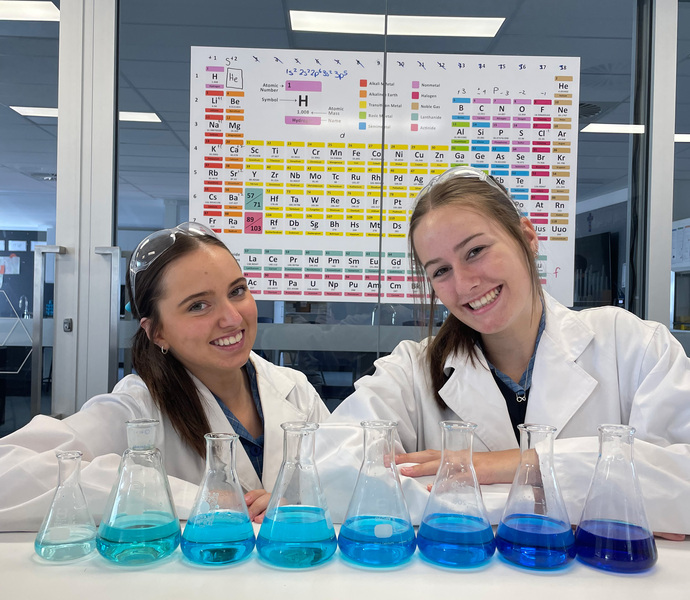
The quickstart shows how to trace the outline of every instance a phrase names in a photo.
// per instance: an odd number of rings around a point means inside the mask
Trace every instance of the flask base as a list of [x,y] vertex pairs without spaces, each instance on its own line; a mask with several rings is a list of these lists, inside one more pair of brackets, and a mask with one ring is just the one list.
[[520,566],[537,569],[553,569],[563,567],[575,557],[574,536],[569,524],[542,515],[514,514],[501,521],[498,527],[496,537],[496,546],[498,550],[505,559]]
[[416,547],[414,530],[409,521],[385,516],[359,516],[348,519],[341,527],[338,542],[339,547],[345,556],[356,563],[376,567],[386,567],[398,565],[410,558],[414,552]]

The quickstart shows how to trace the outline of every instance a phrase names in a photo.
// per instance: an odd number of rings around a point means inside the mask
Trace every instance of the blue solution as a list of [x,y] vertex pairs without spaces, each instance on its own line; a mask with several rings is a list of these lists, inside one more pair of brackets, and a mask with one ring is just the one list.
[[649,569],[657,562],[657,551],[653,536],[649,531],[641,527],[623,522],[611,520],[587,520],[580,524],[575,535],[576,551],[580,561],[600,569],[625,573],[637,572]]
[[170,514],[152,511],[137,515],[118,515],[112,524],[101,523],[96,540],[98,552],[107,559],[120,564],[133,565],[149,563],[169,555],[178,547],[180,540],[180,530],[179,521]]
[[379,516],[359,516],[348,519],[342,526],[338,538],[338,544],[343,554],[350,559],[360,564],[383,567],[396,565],[408,559],[414,553],[416,546],[414,530],[409,521],[391,517]]
[[34,546],[36,553],[41,557],[48,560],[57,561],[66,561],[78,559],[91,553],[96,548],[96,535],[94,527],[66,527],[52,528],[48,535],[44,536],[42,543],[35,541]]
[[491,526],[484,519],[467,515],[435,513],[424,519],[417,534],[417,545],[421,553],[429,560],[440,565],[452,567],[470,567],[477,566],[485,562],[493,556],[496,546]]
[[216,511],[211,513],[199,514],[187,521],[180,543],[182,553],[192,562],[209,565],[226,564],[239,561],[248,556],[254,548],[255,540],[253,529],[247,514],[235,511]]
[[522,566],[538,569],[551,569],[561,567],[575,557],[574,536],[570,525],[566,523],[545,516],[524,514],[514,514],[501,521],[498,527],[496,537],[496,545],[499,552],[509,561]]
[[295,568],[305,568],[323,563],[333,555],[337,547],[335,531],[331,523],[327,520],[323,509],[315,506],[281,506],[266,515],[260,529],[256,544],[257,550],[261,557],[272,564],[280,567]]

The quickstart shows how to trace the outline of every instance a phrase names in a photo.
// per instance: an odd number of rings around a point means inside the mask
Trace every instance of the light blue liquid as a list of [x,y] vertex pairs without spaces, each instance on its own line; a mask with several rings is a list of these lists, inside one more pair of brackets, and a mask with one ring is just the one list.
[[417,536],[417,544],[421,553],[429,560],[437,564],[453,567],[472,567],[482,564],[493,556],[496,547],[492,529],[486,520],[468,515],[434,513],[423,520]]
[[325,562],[334,554],[337,546],[335,531],[331,523],[326,519],[324,510],[318,507],[306,506],[281,506],[266,515],[261,526],[256,543],[257,551],[263,559],[277,566],[292,568],[301,568],[313,566]]
[[179,521],[170,514],[151,511],[138,515],[121,515],[116,517],[113,523],[101,522],[96,540],[99,553],[107,559],[120,564],[132,565],[148,563],[168,556],[176,549],[180,541],[180,530]]
[[61,526],[50,529],[41,536],[41,542],[37,538],[34,545],[36,553],[43,558],[52,561],[66,561],[78,559],[91,553],[96,548],[96,531],[94,527],[82,526],[74,527]]
[[359,516],[348,519],[341,527],[338,540],[338,544],[343,554],[352,560],[363,565],[384,567],[400,564],[412,556],[416,547],[414,530],[409,521],[392,517],[378,516]]
[[181,541],[181,550],[188,559],[195,563],[211,565],[216,564],[225,564],[239,561],[249,555],[255,544],[254,532],[250,520],[246,514],[234,511],[218,511],[194,516],[187,521]]
[[497,530],[496,540],[497,548],[504,558],[516,564],[530,568],[543,569],[549,569],[561,567],[573,559],[575,555],[574,536],[570,525],[566,523],[544,516],[520,514],[513,514],[501,521]]

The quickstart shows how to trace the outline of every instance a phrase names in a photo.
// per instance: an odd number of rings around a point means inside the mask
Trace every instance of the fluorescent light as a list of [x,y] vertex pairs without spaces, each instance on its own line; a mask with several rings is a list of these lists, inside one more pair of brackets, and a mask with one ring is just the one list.
[[[47,117],[58,118],[58,109],[46,107],[28,107],[10,106],[10,108],[23,116],[30,117]],[[134,112],[121,111],[118,118],[122,121],[141,122],[162,122],[156,113]]]
[[675,134],[674,139],[675,142],[683,143],[690,143],[690,134]]
[[134,112],[121,111],[119,114],[119,118],[121,121],[144,122],[155,122],[160,123],[161,121],[156,113]]
[[0,20],[29,21],[51,21],[58,22],[60,19],[60,14],[58,9],[52,2],[46,1],[0,1]]
[[390,15],[388,19],[388,35],[442,36],[453,37],[494,37],[504,22],[504,18],[447,17],[424,16]]
[[32,117],[51,117],[56,118],[58,115],[58,108],[38,107],[30,107],[10,106],[10,108],[18,113],[23,116]]
[[[467,37],[494,37],[504,21],[504,18],[490,18],[389,15],[388,20],[388,35],[401,35]],[[290,10],[291,28],[296,31],[367,34],[383,35],[385,31],[385,15],[369,14],[305,11]]]
[[644,133],[644,125],[628,124],[617,124],[595,123],[591,123],[582,129],[581,132],[592,133],[605,133],[628,134],[640,134]]

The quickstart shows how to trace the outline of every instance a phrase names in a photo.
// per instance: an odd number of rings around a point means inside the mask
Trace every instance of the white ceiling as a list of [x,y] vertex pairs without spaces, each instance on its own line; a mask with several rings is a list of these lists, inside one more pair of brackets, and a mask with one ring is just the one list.
[[[162,226],[166,200],[186,204],[188,188],[189,82],[190,45],[384,51],[384,38],[377,36],[295,33],[288,28],[287,13],[291,9],[381,13],[408,14],[438,15],[457,16],[504,16],[506,21],[495,38],[434,38],[390,37],[386,49],[392,52],[573,56],[581,57],[581,102],[601,109],[592,119],[581,116],[580,127],[590,122],[630,123],[632,37],[635,1],[629,0],[486,0],[460,3],[455,0],[398,1],[372,0],[263,0],[245,4],[230,0],[146,0],[121,0],[119,110],[156,112],[163,121],[158,124],[121,123],[119,131],[118,220],[120,228],[153,229]],[[55,221],[55,181],[43,181],[43,177],[56,172],[56,119],[24,118],[7,106],[57,106],[58,23],[0,22],[0,229],[51,229]],[[580,134],[578,164],[578,201],[585,200],[626,187],[629,167],[629,135]],[[679,3],[677,132],[690,133],[690,2]],[[676,179],[690,183],[690,144],[676,144]]]

